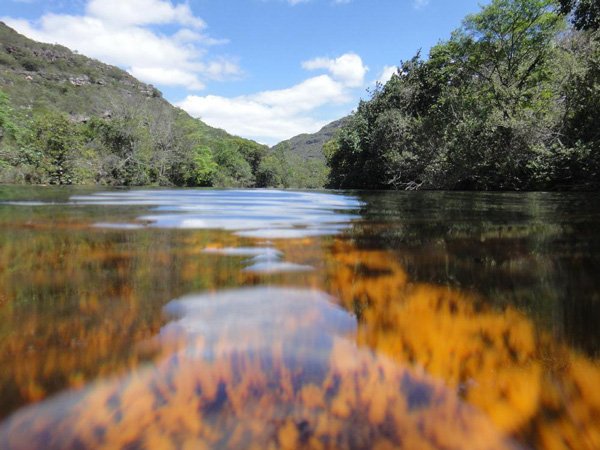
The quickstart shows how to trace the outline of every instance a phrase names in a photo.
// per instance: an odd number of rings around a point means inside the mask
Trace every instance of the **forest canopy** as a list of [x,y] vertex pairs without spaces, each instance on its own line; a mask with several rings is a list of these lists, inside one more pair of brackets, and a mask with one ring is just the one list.
[[551,0],[494,0],[478,13],[467,17],[449,39],[434,46],[426,59],[419,53],[407,61],[403,61],[389,82],[376,88],[369,101],[362,101],[349,122],[325,148],[330,172],[328,183],[333,188],[522,190],[555,189],[597,189],[600,185],[600,66],[599,4],[596,0],[562,1],[558,3]]

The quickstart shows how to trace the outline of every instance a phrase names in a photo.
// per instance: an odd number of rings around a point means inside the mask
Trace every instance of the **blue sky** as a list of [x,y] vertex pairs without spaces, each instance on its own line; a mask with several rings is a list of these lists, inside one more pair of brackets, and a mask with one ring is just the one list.
[[476,0],[125,0],[1,0],[0,19],[27,36],[44,42],[59,43],[102,61],[122,67],[140,79],[158,87],[168,100],[214,126],[270,145],[300,133],[316,131],[325,124],[351,112],[361,98],[368,98],[367,90],[378,80],[385,80],[401,60],[411,58],[420,48],[426,54],[429,48],[441,39],[446,39],[466,15],[480,10]]

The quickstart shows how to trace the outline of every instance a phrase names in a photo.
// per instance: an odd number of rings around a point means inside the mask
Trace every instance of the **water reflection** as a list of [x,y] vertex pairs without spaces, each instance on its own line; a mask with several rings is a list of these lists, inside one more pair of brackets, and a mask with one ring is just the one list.
[[361,193],[363,221],[353,226],[353,236],[360,248],[389,250],[414,280],[443,285],[481,294],[489,304],[502,308],[512,306],[526,312],[537,324],[592,356],[600,356],[600,279],[597,274],[600,263],[600,194],[487,193],[427,192],[423,193]]
[[292,263],[283,261],[283,253],[271,247],[232,248],[224,248],[212,247],[206,249],[205,252],[208,253],[232,256],[250,256],[251,258],[246,261],[247,266],[243,270],[244,272],[266,274],[272,274],[286,272],[296,272],[311,271],[315,268],[311,266]]
[[[189,204],[192,197],[201,202],[208,194],[215,202],[231,203],[237,194],[232,192],[190,191],[155,191],[130,193],[118,191],[113,196],[137,197],[138,204],[104,205],[107,194],[99,195],[101,204],[85,205],[82,196],[67,195],[73,190],[25,188],[23,196],[40,200],[46,207],[26,205],[7,205],[0,208],[0,364],[0,418],[25,404],[43,399],[66,388],[81,386],[97,378],[128,371],[153,358],[155,348],[135,345],[156,333],[165,322],[162,308],[169,299],[191,292],[259,284],[267,275],[271,282],[307,286],[322,285],[322,276],[311,269],[322,263],[322,243],[309,238],[278,243],[280,250],[250,241],[221,230],[203,230],[157,229],[140,224],[140,229],[130,230],[138,217],[148,213],[148,204],[168,206],[171,198],[188,197],[177,204]],[[341,196],[294,194],[287,195],[268,193],[269,204],[277,203],[280,216],[302,216],[302,210],[323,210],[323,215],[339,224],[336,210],[348,211],[357,200]],[[238,201],[250,208],[262,201],[263,192],[254,192]],[[0,199],[15,197],[23,201],[12,189],[0,188]],[[223,256],[227,248],[242,248],[242,253]],[[98,228],[101,223],[119,223],[119,228]],[[291,213],[286,206],[287,196],[292,201]],[[251,255],[243,247],[252,247]],[[298,198],[308,198],[303,204]]]
[[[40,195],[41,199],[63,205],[0,205],[0,387],[0,448],[467,448],[600,448],[600,411],[597,315],[598,281],[600,205],[596,197],[439,194],[360,194],[360,200],[347,196],[261,192],[129,191],[91,195]],[[214,219],[220,205],[238,205],[255,221],[247,228],[229,227]],[[180,228],[191,215],[224,229]],[[168,217],[161,227],[147,217]],[[222,211],[227,224],[237,212]],[[321,217],[315,225],[305,217]]]
[[[355,210],[360,206],[360,202],[353,197],[320,193],[302,192],[262,191],[176,191],[148,191],[109,192],[83,196],[72,196],[71,201],[78,205],[93,205],[97,206],[118,205],[151,206],[156,213],[138,217],[138,221],[157,228],[202,229],[221,229],[235,231],[238,236],[254,238],[281,239],[333,235],[347,228],[350,222],[359,217],[342,211]],[[98,224],[98,226],[119,227],[121,224]],[[124,228],[137,224],[122,224]]]

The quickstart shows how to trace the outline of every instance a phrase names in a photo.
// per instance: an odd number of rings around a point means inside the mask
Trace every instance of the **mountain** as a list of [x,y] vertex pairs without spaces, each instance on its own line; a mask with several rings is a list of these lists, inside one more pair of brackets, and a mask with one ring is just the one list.
[[301,188],[320,189],[326,187],[329,173],[323,149],[325,143],[333,139],[339,130],[349,122],[349,116],[328,124],[315,134],[302,134],[281,142],[271,148],[264,160],[262,166],[265,170],[261,175],[264,184],[275,187],[290,188]]
[[76,119],[82,120],[89,116],[100,115],[110,115],[111,110],[125,103],[149,99],[156,105],[163,105],[167,103],[157,89],[136,79],[123,70],[80,55],[63,46],[39,43],[29,39],[0,22],[0,85],[16,107],[29,110],[47,108],[66,112]]
[[349,117],[345,117],[327,125],[316,133],[310,134],[302,134],[281,142],[274,146],[271,150],[285,149],[305,160],[314,159],[325,161],[325,157],[323,153],[323,145],[330,140],[334,138],[338,130],[348,123]]
[[[0,182],[138,184],[218,185],[227,186],[254,186],[259,165],[268,148],[252,141],[233,136],[222,130],[211,127],[170,104],[154,86],[141,82],[123,70],[76,53],[63,46],[32,41],[0,21]],[[57,157],[52,148],[56,139],[62,140],[63,155]],[[68,177],[60,176],[66,170],[72,171]]]

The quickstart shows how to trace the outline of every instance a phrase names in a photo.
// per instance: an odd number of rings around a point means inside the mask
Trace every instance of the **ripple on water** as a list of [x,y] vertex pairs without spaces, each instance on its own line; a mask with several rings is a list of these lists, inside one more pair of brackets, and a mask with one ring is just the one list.
[[232,190],[214,191],[209,190],[169,191],[140,190],[134,191],[97,193],[91,195],[70,197],[72,204],[82,205],[131,206],[149,207],[153,213],[139,216],[135,224],[97,223],[96,227],[129,229],[144,226],[169,229],[222,229],[231,231],[240,237],[278,239],[303,238],[338,234],[350,226],[351,222],[360,217],[353,213],[361,207],[361,203],[354,197],[345,195],[311,192],[296,192],[265,190],[243,191]]
[[241,247],[239,248],[208,248],[204,250],[204,253],[221,255],[226,256],[247,256],[252,257],[244,262],[248,265],[241,271],[243,272],[267,275],[279,273],[304,272],[308,272],[315,269],[311,266],[282,261],[284,254],[280,251],[271,247]]

